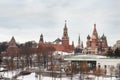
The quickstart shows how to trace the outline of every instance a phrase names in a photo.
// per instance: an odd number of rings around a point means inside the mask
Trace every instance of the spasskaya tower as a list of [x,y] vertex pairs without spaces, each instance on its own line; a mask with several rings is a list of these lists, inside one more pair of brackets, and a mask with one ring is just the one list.
[[65,25],[63,31],[62,43],[63,47],[64,45],[67,49],[69,45],[69,40],[68,33],[67,24],[66,26],[67,21],[65,19]]

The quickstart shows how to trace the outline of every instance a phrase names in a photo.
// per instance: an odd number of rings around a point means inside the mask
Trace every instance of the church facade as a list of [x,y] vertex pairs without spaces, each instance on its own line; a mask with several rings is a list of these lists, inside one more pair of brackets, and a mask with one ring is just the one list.
[[107,39],[105,35],[104,34],[100,37],[98,37],[98,33],[96,28],[96,24],[94,24],[94,28],[93,31],[92,36],[88,35],[87,37],[86,48],[86,53],[89,54],[99,54],[103,55],[106,54],[106,53],[108,49]]

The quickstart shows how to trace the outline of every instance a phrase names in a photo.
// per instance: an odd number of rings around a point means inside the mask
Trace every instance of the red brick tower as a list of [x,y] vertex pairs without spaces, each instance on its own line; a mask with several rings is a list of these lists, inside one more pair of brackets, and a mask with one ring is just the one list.
[[9,43],[9,45],[7,49],[7,53],[11,56],[14,57],[12,56],[17,56],[20,50],[19,49],[16,44],[16,41],[14,37],[12,37]]
[[44,43],[43,34],[41,34],[40,37],[39,43]]
[[67,48],[69,47],[69,42],[68,31],[66,23],[66,19],[65,21],[65,25],[63,31],[62,43],[63,47],[64,45],[66,49]]
[[39,44],[38,42],[38,47],[42,46],[46,46],[45,45],[43,37],[43,34],[41,34],[40,37]]

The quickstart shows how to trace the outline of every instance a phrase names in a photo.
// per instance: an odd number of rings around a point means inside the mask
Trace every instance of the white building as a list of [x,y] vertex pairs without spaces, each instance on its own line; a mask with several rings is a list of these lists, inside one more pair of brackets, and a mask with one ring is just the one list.
[[91,61],[95,62],[95,66],[93,67],[98,67],[98,65],[101,69],[106,70],[106,75],[114,75],[115,77],[116,73],[120,73],[120,59],[116,58],[117,59],[113,58],[115,59],[106,56],[96,55],[88,54],[86,55],[81,55],[67,56],[64,58],[64,60],[73,61],[73,62],[78,61],[76,62],[81,61],[86,61],[91,62],[89,61],[93,62]]
[[113,47],[114,51],[116,48],[120,48],[120,40],[116,41],[116,43]]

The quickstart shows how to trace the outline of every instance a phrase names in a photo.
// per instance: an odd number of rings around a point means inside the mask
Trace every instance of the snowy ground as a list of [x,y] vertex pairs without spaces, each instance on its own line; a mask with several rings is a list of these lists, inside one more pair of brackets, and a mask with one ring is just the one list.
[[[61,78],[55,78],[49,77],[41,76],[41,79],[39,79],[39,76],[36,76],[35,73],[31,73],[30,75],[22,76],[21,76],[16,79],[20,80],[80,80],[80,76],[79,78],[80,75],[78,74],[73,76],[72,79],[70,78],[72,77],[64,77],[60,79]],[[106,77],[108,78],[102,77],[96,77],[92,75],[88,76],[93,79],[89,79],[92,80],[120,80],[120,78],[118,79],[117,79],[114,77]],[[0,72],[0,75],[4,76],[2,77],[13,78],[11,77],[15,75],[16,74],[18,74],[14,71],[10,71],[8,72]],[[86,80],[90,80],[88,79],[83,79]]]

